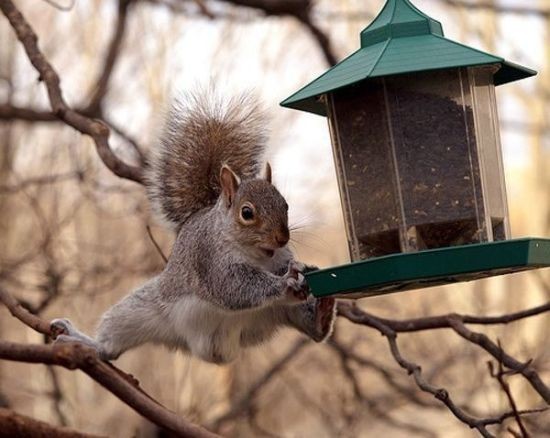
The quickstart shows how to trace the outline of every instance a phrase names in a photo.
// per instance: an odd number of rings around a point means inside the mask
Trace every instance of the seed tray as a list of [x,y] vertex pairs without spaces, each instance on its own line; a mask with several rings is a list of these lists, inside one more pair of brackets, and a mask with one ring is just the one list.
[[311,272],[305,275],[314,297],[332,296],[344,298],[361,298],[409,290],[469,281],[528,270],[550,267],[550,239],[534,238],[524,238],[504,241],[448,247],[411,253],[394,254]]

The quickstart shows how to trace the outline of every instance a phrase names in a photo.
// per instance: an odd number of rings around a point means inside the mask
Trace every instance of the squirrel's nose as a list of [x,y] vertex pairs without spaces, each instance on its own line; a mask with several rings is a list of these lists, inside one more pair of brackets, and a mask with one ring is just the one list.
[[288,243],[289,239],[289,233],[288,229],[284,229],[286,230],[281,230],[276,234],[275,239],[278,245],[281,247],[285,246]]

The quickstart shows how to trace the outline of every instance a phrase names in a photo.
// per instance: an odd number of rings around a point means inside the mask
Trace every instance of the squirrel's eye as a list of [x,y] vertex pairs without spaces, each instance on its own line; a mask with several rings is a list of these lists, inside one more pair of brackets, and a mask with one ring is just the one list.
[[241,216],[243,220],[248,221],[253,220],[254,218],[254,212],[252,208],[248,206],[243,206],[241,210]]

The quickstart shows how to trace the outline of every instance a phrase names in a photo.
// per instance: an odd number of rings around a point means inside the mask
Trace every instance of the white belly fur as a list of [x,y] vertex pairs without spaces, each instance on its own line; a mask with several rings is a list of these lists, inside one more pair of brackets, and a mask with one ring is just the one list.
[[247,321],[252,317],[254,312],[224,312],[215,306],[193,295],[183,297],[168,309],[168,318],[177,338],[167,342],[174,346],[189,350],[194,355],[206,361],[217,363],[226,363],[236,358],[240,348],[240,338]]

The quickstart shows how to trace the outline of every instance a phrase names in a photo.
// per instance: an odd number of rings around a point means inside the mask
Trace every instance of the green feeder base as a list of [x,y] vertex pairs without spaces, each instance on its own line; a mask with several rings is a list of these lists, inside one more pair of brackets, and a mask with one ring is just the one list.
[[395,254],[312,272],[305,275],[313,294],[318,297],[333,296],[344,298],[360,298],[408,290],[475,280],[488,277],[546,267],[550,267],[550,239],[527,238],[521,239],[451,247],[423,251],[415,253]]

